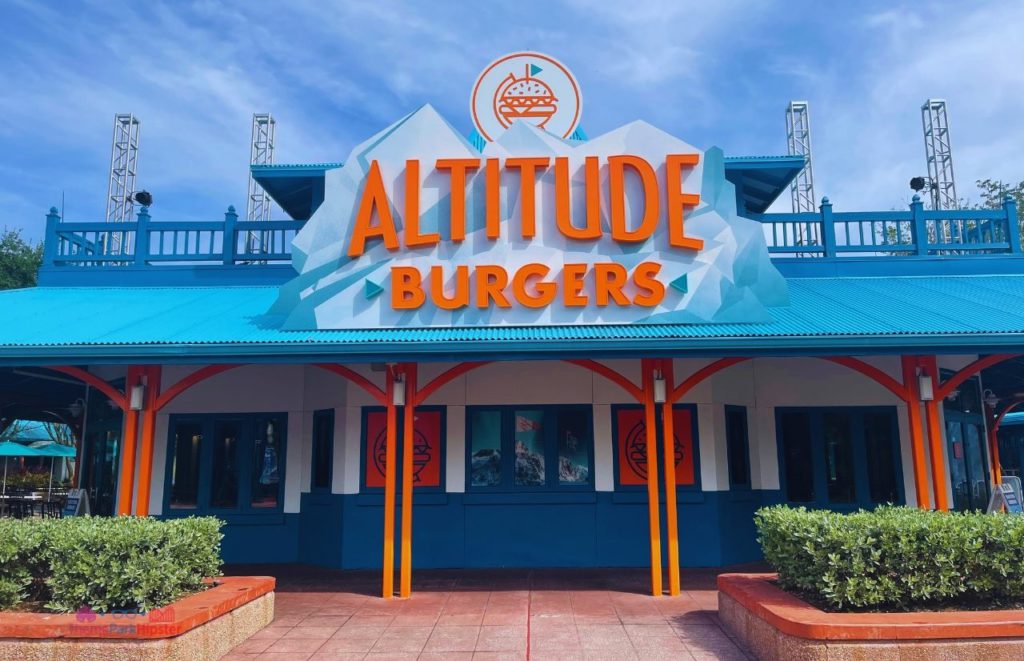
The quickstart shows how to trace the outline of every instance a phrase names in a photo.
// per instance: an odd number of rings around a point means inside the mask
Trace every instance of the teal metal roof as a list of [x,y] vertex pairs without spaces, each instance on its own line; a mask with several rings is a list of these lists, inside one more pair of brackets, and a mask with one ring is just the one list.
[[554,354],[587,356],[659,352],[684,353],[782,354],[800,352],[881,353],[925,346],[948,351],[969,349],[984,352],[986,347],[1024,347],[1024,276],[1018,275],[985,276],[866,278],[813,278],[789,280],[791,306],[772,309],[771,323],[745,324],[480,327],[289,331],[280,330],[281,317],[265,314],[277,296],[277,287],[78,288],[48,287],[0,292],[4,319],[0,326],[0,363],[21,364],[100,358],[114,360],[150,356],[185,362],[199,362],[214,356],[221,360],[278,359],[299,354],[341,360],[344,356],[385,358],[399,355],[478,356],[496,353],[535,356]]

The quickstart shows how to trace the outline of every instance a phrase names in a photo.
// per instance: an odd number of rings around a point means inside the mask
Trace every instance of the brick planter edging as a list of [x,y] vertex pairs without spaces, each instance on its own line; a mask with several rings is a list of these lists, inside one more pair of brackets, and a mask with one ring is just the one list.
[[777,576],[773,574],[723,574],[718,577],[719,616],[724,626],[761,659],[789,661],[795,659],[819,660],[869,657],[875,660],[952,658],[961,659],[1024,659],[1024,611],[970,611],[891,613],[826,613],[771,584]]
[[165,607],[146,614],[109,614],[99,615],[87,612],[67,614],[32,613],[0,613],[0,638],[47,639],[64,638],[151,639],[167,638],[180,635],[273,591],[277,581],[272,577],[222,577],[209,589],[186,597]]

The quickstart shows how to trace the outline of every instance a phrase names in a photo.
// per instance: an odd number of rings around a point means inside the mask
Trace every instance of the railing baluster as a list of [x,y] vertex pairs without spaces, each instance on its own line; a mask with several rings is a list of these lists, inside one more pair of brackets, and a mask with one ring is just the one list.
[[822,231],[822,253],[824,257],[835,257],[837,253],[833,221],[832,209],[832,205],[828,197],[823,197],[819,209],[820,214]]
[[222,263],[228,265],[234,264],[235,260],[236,246],[236,231],[235,227],[238,218],[238,214],[233,206],[229,206],[224,218],[224,227],[222,257]]
[[1003,200],[1004,221],[1006,224],[1010,253],[1021,253],[1020,234],[1020,228],[1018,224],[1017,206],[1014,198],[1008,193]]

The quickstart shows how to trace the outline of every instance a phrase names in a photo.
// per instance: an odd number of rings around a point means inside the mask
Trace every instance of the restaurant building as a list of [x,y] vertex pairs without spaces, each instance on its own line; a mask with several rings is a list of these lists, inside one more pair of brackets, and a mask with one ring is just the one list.
[[1024,353],[1024,271],[1016,209],[932,211],[915,198],[906,211],[836,212],[826,197],[817,213],[765,213],[805,164],[802,156],[739,156],[697,147],[639,120],[594,137],[580,129],[582,98],[571,72],[547,55],[519,52],[487,67],[472,91],[473,136],[463,136],[430,106],[421,107],[353,148],[342,163],[253,166],[254,177],[291,219],[248,223],[231,208],[216,222],[174,222],[139,208],[136,221],[121,224],[65,222],[50,209],[38,288],[1,292],[0,359],[5,366],[56,374],[89,385],[79,478],[98,511],[167,517],[213,514],[226,520],[224,555],[227,562],[299,562],[344,569],[381,569],[384,595],[409,594],[413,569],[479,567],[651,567],[653,594],[679,594],[679,566],[721,566],[759,559],[752,514],[762,505],[788,503],[847,511],[887,503],[942,509],[983,507],[1000,475],[993,415],[1013,398],[981,382],[980,371]]

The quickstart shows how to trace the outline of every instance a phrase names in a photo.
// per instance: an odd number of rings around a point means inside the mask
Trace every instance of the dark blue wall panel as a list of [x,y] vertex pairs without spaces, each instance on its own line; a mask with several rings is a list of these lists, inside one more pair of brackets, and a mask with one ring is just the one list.
[[343,498],[328,494],[304,493],[301,500],[301,514],[297,515],[300,521],[298,536],[298,561],[307,564],[330,566],[337,566],[342,555],[342,545],[344,525],[343,506]]
[[[414,510],[413,555],[416,568],[487,567],[643,567],[649,563],[647,507],[644,494],[633,492],[575,494],[573,498],[529,497],[527,502],[516,502],[516,495],[490,499],[474,494],[424,494]],[[383,524],[382,497],[378,495],[302,494],[301,514],[284,514],[279,524],[245,525],[233,522],[225,528],[224,553],[226,562],[298,562],[345,569],[369,569],[381,567]],[[755,561],[761,558],[752,517],[758,507],[779,502],[780,491],[682,493],[678,509],[681,564],[688,567],[719,566]],[[660,521],[664,535],[666,521],[663,506]],[[396,539],[400,520],[400,507],[396,519]]]
[[229,522],[223,530],[222,552],[226,563],[286,563],[298,561],[300,514],[283,514],[275,518],[275,522],[251,524],[243,522]]

